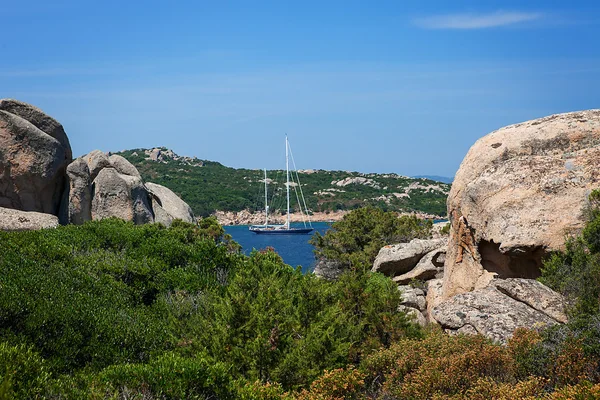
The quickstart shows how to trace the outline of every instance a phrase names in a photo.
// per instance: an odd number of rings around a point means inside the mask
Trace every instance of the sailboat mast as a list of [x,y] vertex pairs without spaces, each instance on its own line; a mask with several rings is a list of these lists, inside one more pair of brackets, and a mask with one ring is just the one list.
[[286,224],[289,229],[290,223],[290,194],[289,173],[289,160],[288,147],[289,149],[287,134],[286,137],[286,174],[287,202],[287,222]]
[[267,183],[268,185],[267,178],[267,172],[265,167],[264,171],[265,189],[265,226],[269,225],[268,224],[268,194]]

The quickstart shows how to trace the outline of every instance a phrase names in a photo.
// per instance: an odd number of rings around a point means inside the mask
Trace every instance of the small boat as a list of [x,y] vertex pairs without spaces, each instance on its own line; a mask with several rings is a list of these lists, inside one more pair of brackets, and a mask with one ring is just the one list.
[[[300,204],[300,211],[304,220],[304,226],[292,226],[290,223],[290,183],[289,158],[290,148],[288,139],[286,134],[286,187],[287,207],[286,222],[280,225],[270,224],[268,222],[269,209],[268,202],[268,182],[266,168],[264,171],[265,193],[265,224],[261,225],[250,225],[249,230],[257,234],[307,234],[313,231],[312,225],[308,216],[308,211],[301,187],[298,181],[298,185],[308,222],[304,218],[304,213],[302,209],[302,204]],[[298,175],[296,172],[296,176],[298,179]]]

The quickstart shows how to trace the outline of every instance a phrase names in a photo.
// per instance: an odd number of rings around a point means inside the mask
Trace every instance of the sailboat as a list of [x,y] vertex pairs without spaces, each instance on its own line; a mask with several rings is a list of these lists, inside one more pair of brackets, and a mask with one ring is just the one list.
[[[314,230],[313,229],[309,218],[308,221],[308,226],[305,219],[304,222],[304,226],[291,226],[290,221],[290,180],[289,159],[289,155],[291,152],[288,139],[286,134],[286,189],[287,207],[286,222],[280,225],[270,224],[268,222],[269,211],[268,200],[268,182],[266,168],[264,171],[265,193],[265,221],[264,225],[253,225],[249,227],[249,230],[257,234],[307,234]],[[308,217],[308,211],[299,181],[298,185],[307,217]],[[304,213],[302,209],[302,204],[299,204],[300,211],[304,218]],[[298,181],[298,176],[296,171],[296,177]]]

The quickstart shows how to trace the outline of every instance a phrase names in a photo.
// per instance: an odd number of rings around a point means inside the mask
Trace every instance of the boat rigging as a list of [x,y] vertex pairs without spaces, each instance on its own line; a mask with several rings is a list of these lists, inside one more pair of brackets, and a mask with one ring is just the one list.
[[[286,134],[286,200],[287,204],[286,213],[286,220],[284,224],[278,225],[268,223],[269,210],[268,199],[268,182],[266,168],[264,171],[265,193],[265,225],[251,225],[248,230],[258,234],[309,234],[313,229],[310,219],[300,183],[298,174],[295,168],[295,163],[292,156],[292,160],[294,163],[294,169],[296,173],[296,179],[302,201],[301,203],[297,190],[296,195],[299,205],[299,209],[303,219],[304,226],[292,226],[290,220],[290,180],[289,159],[291,154],[291,150],[288,139]],[[304,217],[304,212],[306,212],[306,219]],[[308,225],[306,220],[308,219]]]

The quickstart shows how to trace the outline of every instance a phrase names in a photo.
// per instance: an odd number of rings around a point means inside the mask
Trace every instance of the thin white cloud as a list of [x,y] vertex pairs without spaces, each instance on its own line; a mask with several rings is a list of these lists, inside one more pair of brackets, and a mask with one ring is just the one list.
[[416,26],[427,29],[480,29],[507,26],[541,19],[543,14],[537,12],[498,11],[491,13],[465,13],[438,15],[413,19],[413,22]]

